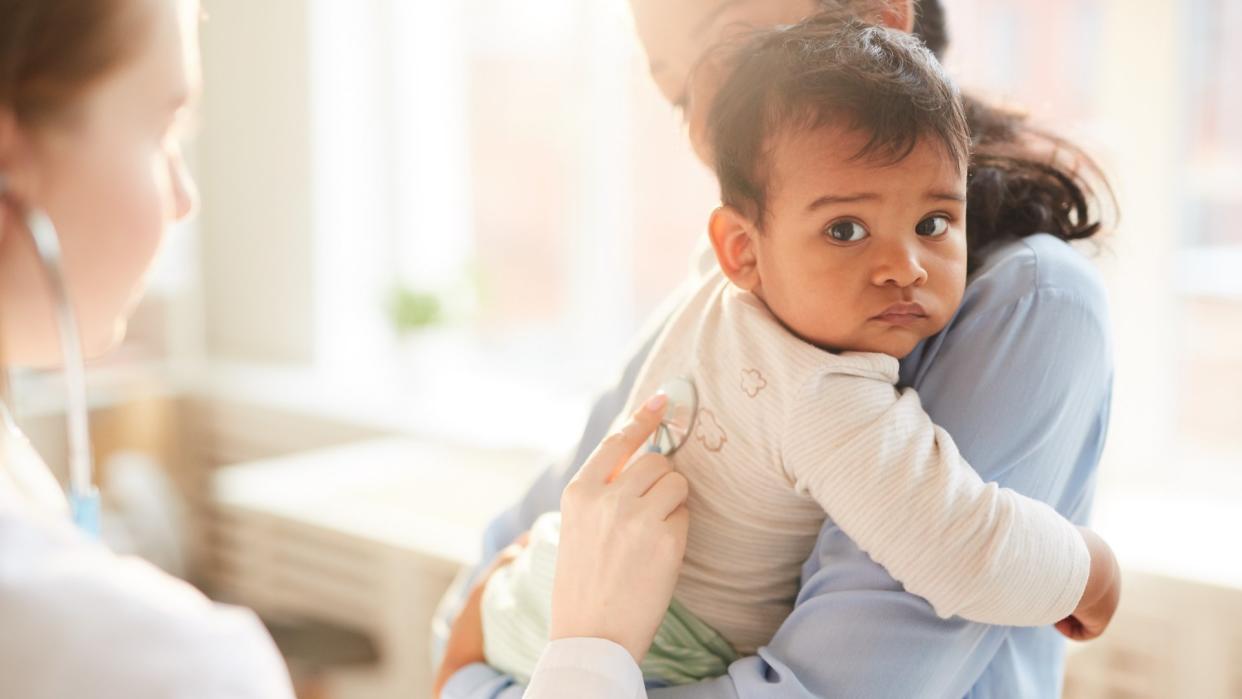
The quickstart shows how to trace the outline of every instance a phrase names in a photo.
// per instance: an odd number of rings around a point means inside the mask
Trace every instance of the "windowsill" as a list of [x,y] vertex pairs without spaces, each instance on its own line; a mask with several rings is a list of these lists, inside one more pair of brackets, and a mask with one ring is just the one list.
[[[549,385],[535,377],[502,371],[468,357],[442,363],[424,372],[405,363],[383,366],[361,366],[346,373],[307,366],[221,361],[198,362],[146,361],[109,364],[87,370],[88,402],[92,410],[116,406],[142,397],[187,395],[227,404],[240,402],[365,427],[378,432],[409,435],[488,448],[519,449],[548,453],[564,451],[577,442],[595,392]],[[21,418],[50,416],[64,411],[65,393],[63,379],[57,371],[22,375],[14,386],[15,412]]]
[[531,381],[481,369],[469,372],[462,366],[439,367],[435,372],[370,371],[345,374],[306,367],[269,366],[239,363],[213,362],[190,383],[192,394],[226,403],[238,401],[336,420],[389,433],[417,436],[486,448],[521,449],[548,453],[564,451],[576,442],[589,408],[590,395],[557,392]]

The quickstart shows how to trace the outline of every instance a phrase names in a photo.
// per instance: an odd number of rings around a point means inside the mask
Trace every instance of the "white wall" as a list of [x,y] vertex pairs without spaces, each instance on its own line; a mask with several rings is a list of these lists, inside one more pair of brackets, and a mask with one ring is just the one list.
[[313,273],[308,71],[308,3],[301,0],[204,0],[208,19],[202,27],[205,90],[202,113],[203,131],[196,148],[200,188],[205,202],[201,212],[201,236],[207,352],[214,358],[266,361],[307,361],[311,359]]

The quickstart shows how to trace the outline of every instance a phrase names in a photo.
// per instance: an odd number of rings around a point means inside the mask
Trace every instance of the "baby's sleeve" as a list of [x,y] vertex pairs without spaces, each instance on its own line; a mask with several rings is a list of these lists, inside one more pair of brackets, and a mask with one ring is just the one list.
[[843,374],[827,374],[811,379],[791,408],[782,444],[782,466],[796,488],[818,501],[830,518],[910,592],[927,599],[940,617],[959,616],[982,623],[1017,626],[1049,625],[1070,615],[1084,592],[1090,571],[1090,555],[1077,528],[1048,505],[983,480],[961,456],[948,433],[931,422],[913,389],[900,392],[882,381]]

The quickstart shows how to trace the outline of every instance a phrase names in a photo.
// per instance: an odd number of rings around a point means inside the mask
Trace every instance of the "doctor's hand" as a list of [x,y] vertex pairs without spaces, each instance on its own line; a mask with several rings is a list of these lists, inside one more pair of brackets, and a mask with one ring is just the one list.
[[645,656],[671,600],[685,550],[688,524],[687,499],[689,485],[683,475],[672,471],[667,457],[649,452],[630,462],[657,428],[667,405],[667,397],[659,394],[640,407],[623,429],[602,441],[561,495],[562,518],[551,614],[551,638],[592,637],[614,641],[629,651],[637,663]]

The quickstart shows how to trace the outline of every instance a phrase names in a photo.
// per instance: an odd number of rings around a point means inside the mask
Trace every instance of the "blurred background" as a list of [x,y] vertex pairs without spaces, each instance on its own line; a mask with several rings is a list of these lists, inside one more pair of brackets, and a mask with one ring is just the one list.
[[[205,200],[199,216],[172,238],[122,351],[93,368],[94,441],[111,507],[114,545],[148,556],[221,597],[253,605],[270,621],[307,697],[423,697],[429,685],[428,619],[441,591],[477,553],[481,525],[519,494],[532,475],[575,444],[593,395],[614,380],[637,332],[686,274],[717,196],[712,178],[690,153],[681,123],[650,82],[623,0],[365,0],[204,0],[205,91],[192,161]],[[1027,108],[1036,120],[1087,147],[1111,176],[1122,214],[1120,229],[1085,250],[1108,279],[1118,366],[1112,423],[1093,524],[1114,544],[1127,570],[1127,591],[1114,633],[1071,652],[1066,697],[1242,696],[1242,555],[1242,226],[1242,4],[1233,0],[946,0],[952,47],[946,61],[963,86]],[[26,373],[17,381],[19,419],[52,462],[63,461],[59,377]]]

